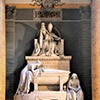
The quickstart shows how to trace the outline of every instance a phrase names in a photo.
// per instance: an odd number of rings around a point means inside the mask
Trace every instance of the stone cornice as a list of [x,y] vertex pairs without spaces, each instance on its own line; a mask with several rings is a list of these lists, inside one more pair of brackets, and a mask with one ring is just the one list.
[[47,56],[48,57],[44,56],[46,57],[42,56],[26,56],[25,59],[28,60],[50,60],[48,61],[53,60],[71,60],[72,58],[72,56],[66,56],[62,57],[56,56],[52,57],[54,56],[49,57]]
[[[68,8],[72,9],[76,8],[85,7],[89,5],[90,4],[62,4],[64,5],[55,6],[55,8],[66,9],[70,9]],[[33,6],[29,4],[8,4],[6,5],[12,6],[16,6],[16,8],[23,9],[30,8],[37,9],[41,9],[41,7],[36,5],[34,6]]]

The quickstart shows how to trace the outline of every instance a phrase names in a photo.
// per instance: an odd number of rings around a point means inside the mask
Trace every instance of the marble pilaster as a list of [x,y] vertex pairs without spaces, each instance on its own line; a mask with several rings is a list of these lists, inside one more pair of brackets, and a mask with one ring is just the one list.
[[0,0],[0,100],[5,100],[5,81],[6,77],[5,79],[6,75],[5,76],[6,66],[5,68],[6,65],[6,54],[5,56],[6,51],[5,46],[6,46],[5,41],[5,1],[4,0]]
[[92,34],[91,38],[92,42],[92,55],[91,53],[92,57],[92,99],[95,100],[99,100],[100,96],[100,0],[93,0],[92,3],[92,25],[91,30],[92,28]]

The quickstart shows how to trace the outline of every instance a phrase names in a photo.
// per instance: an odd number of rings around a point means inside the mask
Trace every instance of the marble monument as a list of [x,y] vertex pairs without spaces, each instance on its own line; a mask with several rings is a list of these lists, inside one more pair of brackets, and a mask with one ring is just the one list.
[[[14,100],[28,100],[26,99],[33,100],[77,100],[77,98],[78,97],[72,95],[75,95],[73,94],[78,95],[76,94],[80,95],[80,98],[83,98],[82,91],[81,87],[80,86],[77,74],[72,75],[72,77],[70,80],[69,78],[70,72],[70,61],[72,57],[70,56],[64,56],[64,41],[61,37],[61,35],[51,22],[49,23],[47,27],[46,28],[46,24],[43,22],[41,23],[41,27],[39,32],[40,33],[35,35],[37,35],[34,40],[34,48],[33,52],[31,56],[26,56],[25,59],[26,59],[28,64],[25,67],[21,72],[19,85],[15,95],[14,98]],[[79,85],[77,88],[72,85],[72,78],[78,80],[78,84],[76,81],[73,81],[73,84],[76,83]],[[33,83],[34,85],[34,91],[31,91],[30,93],[30,83]],[[71,90],[71,89],[75,88],[78,92],[78,93],[75,92]],[[64,86],[64,82],[65,83],[67,82],[69,83],[68,86]],[[79,100],[84,100],[82,99],[78,99]],[[69,82],[67,81],[69,80]]]

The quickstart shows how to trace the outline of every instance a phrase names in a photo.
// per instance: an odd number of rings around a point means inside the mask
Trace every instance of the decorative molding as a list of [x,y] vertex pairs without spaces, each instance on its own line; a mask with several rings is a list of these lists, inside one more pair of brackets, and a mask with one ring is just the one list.
[[35,56],[37,57],[33,56],[26,56],[25,59],[27,60],[31,60],[29,61],[34,60],[49,60],[47,61],[54,60],[64,60],[62,61],[66,60],[64,61],[69,60],[73,59],[72,58],[72,56],[68,56],[60,57],[59,56],[55,57],[46,57],[40,56],[42,57],[38,56],[40,57]]
[[42,9],[44,10],[37,10],[39,9],[33,11],[33,15],[35,19],[51,19],[52,18],[57,19],[61,19],[62,17],[62,10],[60,9],[56,9],[46,10]]
[[89,5],[85,7],[80,7],[80,11],[81,15],[83,13],[89,13],[87,12],[91,11],[91,6]]
[[[86,7],[90,4],[62,4],[64,5],[59,5],[55,6],[55,8],[64,9],[77,9],[81,7]],[[7,4],[10,6],[14,6],[19,9],[26,9],[30,8],[31,10],[31,8],[36,9],[42,9],[40,8],[42,7],[37,5],[33,6],[29,4]]]
[[13,6],[6,5],[6,19],[14,19],[16,12],[16,8],[17,7]]
[[50,8],[54,8],[55,5],[61,5],[61,3],[62,5],[61,0],[31,0],[31,3],[30,4],[34,6],[37,5],[41,6],[41,8],[45,8],[46,9]]

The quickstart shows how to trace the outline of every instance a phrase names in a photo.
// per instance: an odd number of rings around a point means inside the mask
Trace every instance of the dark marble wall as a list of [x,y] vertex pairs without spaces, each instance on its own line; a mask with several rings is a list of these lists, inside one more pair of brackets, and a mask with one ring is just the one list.
[[[85,96],[85,100],[91,100],[91,67],[90,63],[91,59],[91,54],[90,56],[91,51],[90,47],[91,43],[91,31],[90,26],[91,28],[90,12],[90,8],[86,7],[87,8],[82,8],[82,7],[79,9],[63,9],[62,12],[62,21],[53,21],[51,20],[45,21],[47,25],[49,23],[47,22],[52,22],[56,28],[58,28],[60,32],[62,37],[65,41],[65,45],[64,50],[65,55],[71,55],[72,57],[71,64],[70,68],[72,73],[74,72],[78,74],[82,87]],[[33,19],[32,10],[33,9],[17,9],[17,12],[15,18],[15,36],[13,37],[15,41],[14,42],[14,53],[15,55],[13,61],[14,59],[14,65],[11,67],[15,70],[12,71],[13,77],[14,75],[13,90],[14,91],[13,94],[14,94],[17,88],[19,80],[20,73],[22,69],[26,64],[25,56],[27,55],[31,55],[34,47],[33,44],[34,44],[33,40],[35,35],[39,30],[40,26],[40,22],[43,20],[36,21]],[[7,95],[7,100],[12,100],[13,97],[8,97]],[[7,83],[8,89],[10,92],[10,87],[8,83]],[[8,72],[10,67],[9,65],[7,68]],[[9,41],[10,40],[6,41],[9,42]],[[8,73],[7,76],[8,78]],[[8,82],[9,80],[6,81]],[[7,49],[9,49],[8,47]]]

